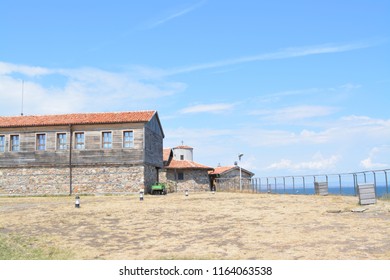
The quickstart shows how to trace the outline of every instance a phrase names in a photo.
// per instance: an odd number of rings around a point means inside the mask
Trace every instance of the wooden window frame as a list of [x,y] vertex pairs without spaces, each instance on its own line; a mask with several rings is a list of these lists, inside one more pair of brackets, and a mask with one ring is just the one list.
[[[104,149],[112,149],[113,145],[113,132],[111,131],[102,131],[101,134],[101,148]],[[110,134],[110,141],[105,142],[105,134]],[[107,146],[105,148],[105,145],[109,145]]]
[[[123,137],[122,146],[125,149],[130,149],[134,148],[135,143],[134,138],[135,138],[134,135],[134,130],[124,130],[122,133],[122,139]],[[131,141],[126,141],[126,138],[125,133],[130,133],[131,131],[132,135]],[[127,148],[126,144],[130,144],[129,145]]]
[[[10,152],[20,152],[20,134],[11,134],[10,137],[10,144],[9,146]],[[18,137],[18,145],[14,145],[13,137]],[[14,146],[19,148],[16,149],[18,150],[14,150]]]
[[[46,151],[47,143],[47,134],[45,133],[36,133],[35,136],[35,150],[38,151]],[[44,141],[42,145],[40,142],[40,136],[44,136],[43,141]]]
[[[63,132],[59,132],[57,133],[56,134],[56,150],[58,150],[63,151],[68,149],[68,147],[67,143],[68,139],[67,140],[68,136],[67,133]],[[61,135],[65,135],[65,143],[61,143],[61,141],[59,140],[64,139],[59,137]],[[66,148],[61,148],[61,147],[65,147]]]
[[[74,132],[74,149],[77,150],[85,150],[86,146],[85,132],[81,131],[76,131],[78,132]],[[83,142],[78,142],[77,134],[78,135],[83,135]],[[78,145],[82,145],[82,148],[78,147]]]
[[6,136],[4,135],[0,135],[0,139],[1,138],[4,140],[1,142],[0,143],[3,143],[3,145],[0,145],[0,153],[4,153],[6,150]]

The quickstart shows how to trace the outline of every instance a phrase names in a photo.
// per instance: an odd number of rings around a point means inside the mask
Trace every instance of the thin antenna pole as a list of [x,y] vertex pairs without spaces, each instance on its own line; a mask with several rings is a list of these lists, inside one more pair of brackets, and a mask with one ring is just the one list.
[[22,80],[22,96],[21,111],[21,116],[23,116],[23,112],[24,98],[24,80]]

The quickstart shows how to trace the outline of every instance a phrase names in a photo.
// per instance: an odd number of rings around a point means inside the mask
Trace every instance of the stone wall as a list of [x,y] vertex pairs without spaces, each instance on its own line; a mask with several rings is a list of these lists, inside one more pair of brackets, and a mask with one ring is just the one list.
[[144,168],[144,176],[145,180],[144,184],[145,186],[145,190],[144,188],[145,193],[149,192],[149,187],[158,182],[158,177],[159,177],[157,173],[159,171],[156,167],[148,165],[145,165]]
[[[176,172],[172,169],[165,169],[160,172],[160,181],[167,184],[168,188],[171,192],[184,192],[185,190],[194,191],[205,191],[210,190],[210,186],[208,174],[207,170],[181,170]],[[177,173],[182,172],[184,176],[184,180],[178,180]]]
[[[107,194],[130,193],[136,193],[143,188],[147,189],[155,180],[157,169],[153,167],[141,165],[133,166],[78,166],[72,168],[72,190],[73,194]],[[70,173],[68,167],[23,167],[21,168],[0,168],[0,195],[68,195],[70,192]]]

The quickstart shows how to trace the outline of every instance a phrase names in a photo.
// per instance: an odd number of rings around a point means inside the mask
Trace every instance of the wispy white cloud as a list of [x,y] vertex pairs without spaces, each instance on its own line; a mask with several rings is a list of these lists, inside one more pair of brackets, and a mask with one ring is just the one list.
[[205,1],[201,1],[191,6],[183,8],[179,10],[176,10],[172,12],[167,15],[165,15],[162,17],[147,24],[147,28],[150,29],[151,29],[166,23],[174,19],[185,15],[189,13],[203,5]]
[[33,66],[23,65],[14,64],[2,62],[0,62],[0,75],[5,75],[10,74],[17,73],[32,77],[36,76],[47,75],[52,73],[52,70],[46,68]]
[[195,113],[219,113],[224,112],[230,110],[235,106],[234,104],[222,103],[219,103],[215,104],[201,104],[184,108],[185,109],[180,110],[180,113],[184,114]]
[[360,84],[352,83],[347,83],[342,85],[333,87],[321,88],[308,88],[300,89],[286,90],[274,93],[264,94],[255,98],[254,101],[257,102],[267,103],[274,102],[278,102],[284,98],[309,96],[324,95],[328,98],[330,94],[338,95],[338,100],[341,95],[352,92],[362,87]]
[[304,129],[300,131],[295,131],[288,125],[283,129],[267,129],[256,126],[244,127],[238,131],[237,136],[242,141],[251,147],[284,147],[303,146],[325,144],[330,145],[338,148],[342,142],[351,147],[351,143],[362,145],[371,142],[380,142],[384,139],[390,139],[390,119],[376,119],[364,116],[348,116],[336,120],[332,120],[321,122],[321,126],[315,130]]
[[360,163],[361,166],[366,169],[370,169],[389,168],[390,166],[390,146],[388,145],[383,145],[381,146],[372,148],[369,153],[368,157],[362,160]]
[[325,158],[321,153],[316,153],[312,158],[312,160],[299,162],[295,162],[291,160],[287,159],[282,159],[278,162],[273,163],[269,165],[266,169],[275,170],[282,170],[299,171],[303,171],[312,170],[318,172],[331,170],[334,168],[341,157],[338,155],[333,155],[329,157]]
[[339,44],[328,44],[313,46],[304,47],[288,48],[282,49],[278,51],[256,55],[224,60],[207,63],[192,65],[185,67],[171,69],[165,71],[165,75],[173,75],[197,71],[228,66],[232,65],[252,62],[259,61],[276,60],[315,55],[345,52],[361,49],[372,47],[378,44],[377,42],[361,43]]
[[[19,113],[20,101],[15,98],[21,91],[21,79],[24,79],[24,86],[25,108],[26,114],[64,113],[86,111],[104,111],[108,110],[136,109],[141,104],[180,92],[186,88],[185,84],[178,82],[170,82],[159,79],[155,80],[125,72],[110,72],[95,68],[55,69],[5,63],[0,63],[0,103],[9,105],[1,109],[1,115]],[[59,84],[51,80],[60,78],[62,82]]]
[[310,119],[330,115],[337,111],[337,109],[333,107],[325,106],[316,106],[303,105],[299,106],[295,106],[289,107],[273,110],[258,110],[250,112],[251,115],[257,115],[262,117],[262,119],[269,121],[281,123],[289,123],[297,121],[306,119]]

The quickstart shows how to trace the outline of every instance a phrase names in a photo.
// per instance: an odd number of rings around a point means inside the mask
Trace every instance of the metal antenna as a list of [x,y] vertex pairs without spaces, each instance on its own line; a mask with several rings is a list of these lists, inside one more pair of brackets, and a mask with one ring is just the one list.
[[23,107],[24,103],[23,105],[24,101],[24,80],[22,80],[22,96],[21,111],[21,116],[23,116]]

